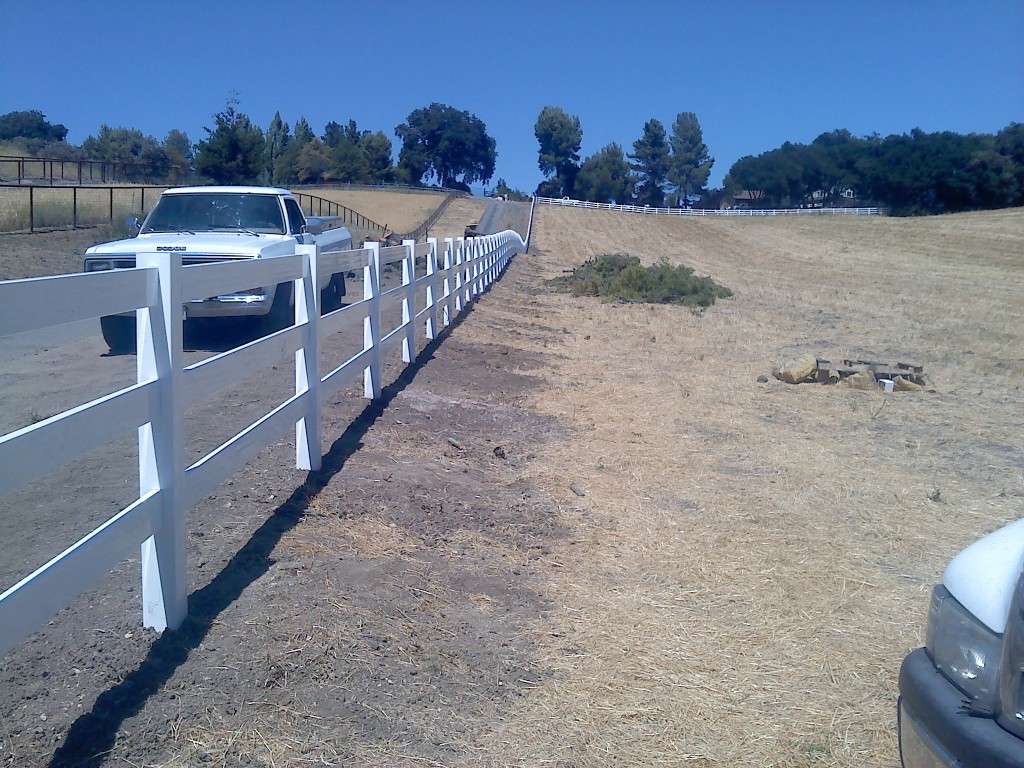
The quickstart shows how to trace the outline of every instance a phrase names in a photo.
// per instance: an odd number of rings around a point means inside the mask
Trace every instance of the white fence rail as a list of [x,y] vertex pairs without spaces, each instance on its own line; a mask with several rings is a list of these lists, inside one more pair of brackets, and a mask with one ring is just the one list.
[[883,215],[885,210],[876,207],[854,208],[797,208],[775,209],[692,209],[610,204],[559,198],[536,197],[536,202],[541,204],[591,209],[610,210],[655,215],[684,216],[773,216],[796,215]]
[[[437,239],[385,248],[374,242],[359,250],[321,253],[316,245],[299,246],[294,256],[182,267],[180,254],[138,253],[135,269],[0,282],[0,337],[117,313],[137,311],[137,383],[0,437],[0,498],[135,429],[138,433],[139,492],[136,500],[0,595],[0,655],[7,652],[141,546],[144,625],[160,630],[179,626],[187,613],[186,512],[294,424],[298,468],[319,469],[321,461],[321,404],[361,375],[367,399],[381,396],[383,358],[399,348],[406,364],[415,358],[417,332],[430,341],[498,277],[515,253],[526,250],[519,234],[508,231],[487,237],[446,239],[439,250]],[[257,285],[286,282],[294,281],[295,323],[280,331],[186,367],[183,363],[182,305],[189,301]],[[288,355],[294,355],[295,393],[207,455],[186,467],[183,425],[186,410]],[[362,270],[364,298],[320,317],[317,273]],[[363,349],[322,376],[319,370],[319,339],[362,322]],[[384,265],[402,264],[402,285],[382,291],[381,274]],[[382,328],[382,310],[400,304],[403,320],[394,328]],[[416,263],[426,266],[417,277]]]

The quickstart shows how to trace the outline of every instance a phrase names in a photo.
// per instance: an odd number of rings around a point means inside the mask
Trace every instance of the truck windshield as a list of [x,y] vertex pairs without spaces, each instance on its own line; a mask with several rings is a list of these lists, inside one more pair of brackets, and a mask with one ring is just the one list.
[[187,194],[163,195],[145,222],[142,233],[216,231],[246,231],[264,234],[286,234],[282,211],[277,197],[270,195],[215,193]]

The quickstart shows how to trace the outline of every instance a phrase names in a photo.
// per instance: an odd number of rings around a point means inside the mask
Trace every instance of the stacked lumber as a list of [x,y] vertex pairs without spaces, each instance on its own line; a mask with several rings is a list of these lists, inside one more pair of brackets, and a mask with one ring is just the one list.
[[891,363],[844,359],[841,364],[834,364],[829,360],[808,354],[787,362],[772,373],[776,378],[787,383],[815,382],[829,384],[843,383],[854,388],[873,389],[883,385],[887,391],[918,391],[925,387],[925,374],[923,366],[902,362]]

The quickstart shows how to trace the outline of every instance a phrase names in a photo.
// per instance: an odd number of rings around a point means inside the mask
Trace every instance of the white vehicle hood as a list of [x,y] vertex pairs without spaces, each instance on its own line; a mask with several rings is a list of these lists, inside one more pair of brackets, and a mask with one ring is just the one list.
[[211,255],[265,257],[289,254],[295,251],[295,238],[287,235],[255,235],[242,232],[199,232],[195,234],[179,233],[161,233],[143,234],[134,238],[100,244],[89,248],[85,255],[133,255],[137,253],[164,252],[174,252],[184,255]]

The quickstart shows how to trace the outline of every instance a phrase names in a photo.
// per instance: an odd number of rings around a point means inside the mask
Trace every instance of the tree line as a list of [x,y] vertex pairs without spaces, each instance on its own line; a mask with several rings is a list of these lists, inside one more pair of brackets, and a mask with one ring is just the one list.
[[[657,118],[646,121],[628,153],[615,141],[581,161],[583,130],[580,118],[550,104],[542,109],[534,125],[539,168],[544,177],[534,194],[625,204],[717,207],[732,204],[766,207],[828,206],[849,204],[885,206],[897,214],[937,213],[1024,205],[1024,123],[1013,123],[995,134],[926,133],[918,129],[902,135],[857,137],[842,128],[822,134],[809,144],[788,143],[759,155],[742,157],[731,166],[721,189],[707,188],[713,161],[694,112],[679,112],[669,129]],[[401,145],[395,162],[393,140],[383,131],[361,130],[354,120],[329,122],[318,136],[303,116],[291,128],[278,112],[265,131],[238,109],[238,98],[232,94],[201,141],[193,144],[184,132],[172,129],[161,142],[134,129],[103,126],[78,147],[66,142],[67,127],[50,122],[37,110],[0,114],[0,151],[61,159],[87,159],[125,164],[126,180],[181,183],[202,180],[225,184],[314,184],[324,182],[431,184],[467,190],[472,182],[488,183],[495,172],[497,145],[478,116],[438,103],[414,110],[393,132]],[[496,192],[520,199],[528,197],[498,179]]]
[[887,206],[897,215],[925,214],[1008,207],[1024,205],[1024,123],[1012,123],[994,135],[945,132],[927,133],[918,129],[902,135],[856,137],[844,129],[821,134],[809,144],[788,143],[760,155],[740,158],[731,168],[725,182],[726,188],[754,190],[760,195],[759,206],[835,205],[851,197],[864,203]]
[[583,134],[580,119],[555,106],[545,106],[534,124],[539,146],[538,166],[545,177],[535,194],[551,197],[572,197],[596,202],[684,207],[738,204],[764,208],[852,205],[886,206],[899,215],[938,213],[1024,205],[1024,124],[1014,122],[996,134],[925,133],[917,128],[906,135],[855,137],[847,129],[823,133],[809,145],[789,143],[760,155],[743,157],[731,166],[721,189],[706,188],[713,161],[704,142],[700,124],[694,112],[679,113],[669,133],[658,119],[649,119],[628,154],[614,141],[581,162],[579,154]]
[[581,162],[579,153],[583,134],[580,117],[568,114],[559,107],[549,105],[543,108],[535,124],[535,135],[539,144],[539,168],[546,177],[537,188],[536,195],[550,197],[572,197],[598,202],[662,206],[669,202],[677,206],[690,206],[699,199],[706,186],[714,161],[705,145],[699,121],[693,112],[678,113],[669,135],[660,120],[652,119],[645,123],[642,136],[633,143],[633,152],[628,154],[614,141]]
[[382,131],[360,130],[355,121],[329,122],[319,137],[303,116],[290,128],[278,111],[265,131],[238,108],[239,100],[232,95],[223,110],[213,115],[213,125],[204,129],[207,137],[193,144],[184,132],[172,129],[161,142],[135,129],[104,125],[77,147],[66,142],[67,127],[47,121],[44,114],[36,109],[0,115],[0,139],[7,151],[64,160],[92,160],[123,164],[125,180],[181,183],[201,180],[221,184],[267,184],[284,185],[335,182],[418,185],[428,183],[468,191],[470,183],[489,181],[494,173],[497,154],[496,143],[487,133],[485,124],[474,115],[437,102],[414,111],[394,130],[401,143],[397,163],[393,161],[393,141]]

